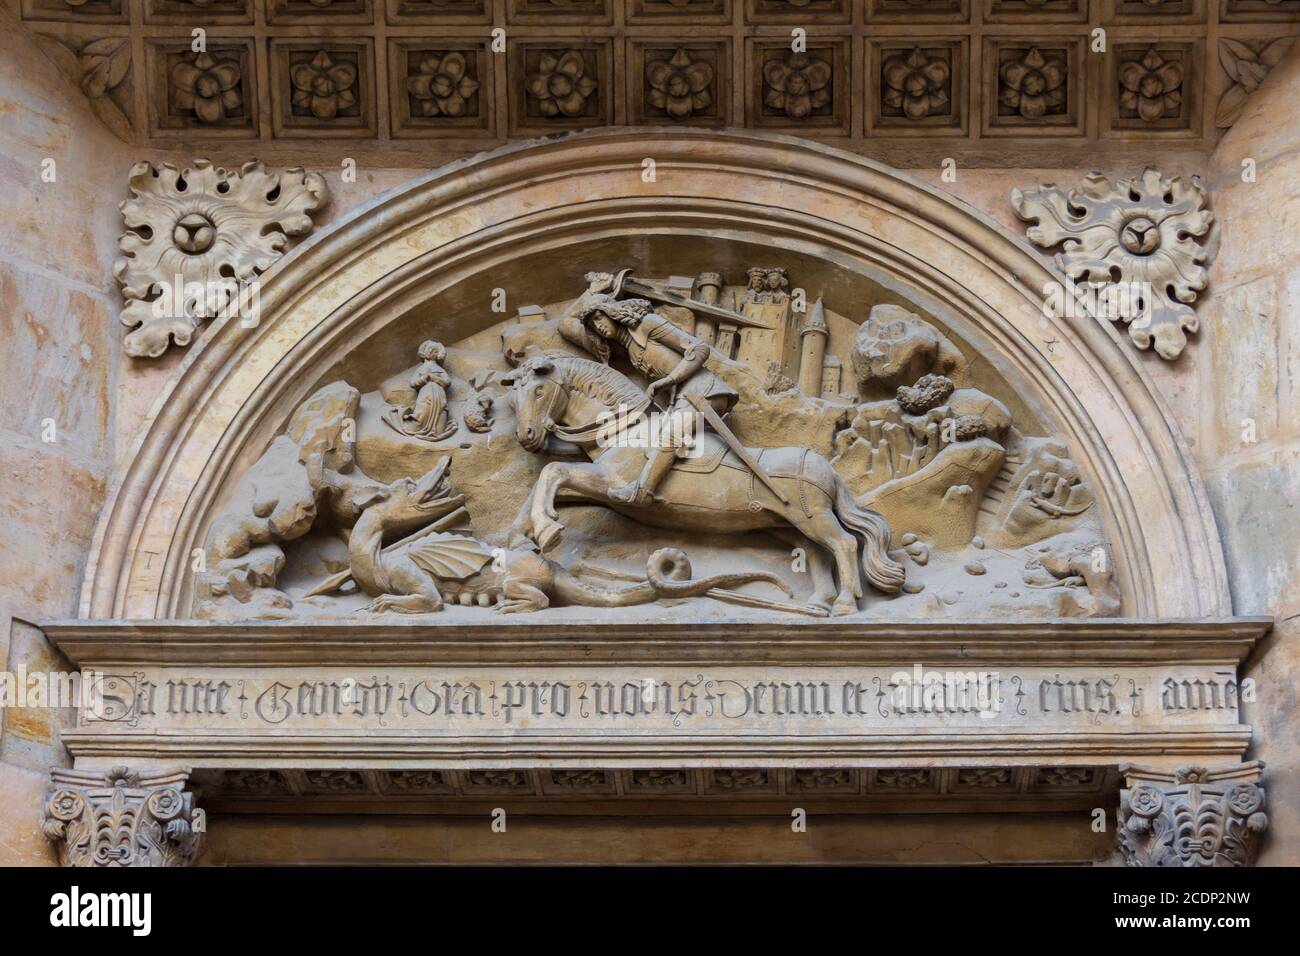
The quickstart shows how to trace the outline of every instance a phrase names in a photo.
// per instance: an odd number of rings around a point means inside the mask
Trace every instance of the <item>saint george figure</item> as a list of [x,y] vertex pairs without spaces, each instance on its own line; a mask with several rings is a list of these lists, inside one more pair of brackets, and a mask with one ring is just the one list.
[[578,317],[589,334],[589,349],[607,365],[616,346],[635,369],[652,381],[645,392],[652,403],[661,390],[669,389],[663,405],[667,413],[656,418],[658,422],[641,476],[633,483],[611,489],[608,494],[613,501],[646,506],[677,458],[689,453],[689,438],[695,434],[699,413],[687,398],[688,394],[708,402],[719,416],[725,415],[735,404],[739,394],[705,366],[712,351],[708,344],[651,311],[650,303],[643,299],[616,300],[606,294],[594,293],[579,310]]
[[413,374],[409,384],[416,393],[414,405],[410,407],[392,406],[383,416],[383,420],[392,428],[402,434],[432,442],[444,440],[456,432],[459,426],[447,413],[447,389],[450,384],[450,377],[440,363],[446,359],[446,348],[440,343],[429,339],[421,344],[418,354],[422,361]]

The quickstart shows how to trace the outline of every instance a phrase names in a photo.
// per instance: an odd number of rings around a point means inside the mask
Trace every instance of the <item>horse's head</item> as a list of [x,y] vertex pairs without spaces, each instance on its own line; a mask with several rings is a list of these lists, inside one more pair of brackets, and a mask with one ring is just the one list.
[[502,377],[501,382],[511,388],[510,402],[515,412],[517,441],[527,450],[535,453],[541,450],[563,412],[567,402],[567,393],[553,361],[546,357],[539,357],[527,361],[514,371]]

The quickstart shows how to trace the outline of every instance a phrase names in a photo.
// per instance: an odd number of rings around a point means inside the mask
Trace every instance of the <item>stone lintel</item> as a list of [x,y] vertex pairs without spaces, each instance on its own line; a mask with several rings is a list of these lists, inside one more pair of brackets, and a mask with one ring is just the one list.
[[511,769],[1011,767],[1219,764],[1240,760],[1250,744],[1250,728],[1241,722],[1237,666],[1270,623],[1264,618],[1192,621],[1085,620],[968,624],[917,622],[847,626],[833,622],[772,626],[716,621],[643,627],[505,623],[495,616],[482,625],[226,624],[199,622],[65,622],[46,626],[51,640],[105,689],[98,711],[83,707],[76,726],[61,735],[80,768],[139,763],[239,769]]

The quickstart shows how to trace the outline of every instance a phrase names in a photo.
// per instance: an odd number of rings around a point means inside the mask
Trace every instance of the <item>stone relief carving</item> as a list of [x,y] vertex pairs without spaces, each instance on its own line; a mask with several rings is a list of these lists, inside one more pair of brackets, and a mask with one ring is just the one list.
[[[672,120],[684,120],[713,106],[713,100],[710,88],[714,78],[714,68],[710,63],[694,57],[684,48],[678,48],[669,58],[651,60],[645,65],[646,87],[645,98],[647,105],[663,110]],[[805,82],[818,76],[816,69],[798,73]],[[799,103],[787,100],[786,110],[791,102]]]
[[882,66],[882,102],[885,107],[899,111],[910,120],[920,120],[932,115],[947,112],[950,105],[951,65],[942,58],[917,47],[906,54],[896,54],[885,59]]
[[244,104],[240,87],[242,72],[239,63],[218,53],[200,52],[183,58],[173,66],[170,75],[173,105],[177,110],[191,111],[201,124],[212,125],[219,124],[231,116],[242,112]]
[[1119,768],[1126,778],[1126,788],[1121,790],[1118,839],[1128,865],[1146,867],[1203,867],[1252,865],[1268,823],[1265,807],[1265,790],[1257,784],[1265,764],[1256,760],[1220,772],[1199,767],[1184,767],[1173,772],[1151,771],[1129,766]]
[[418,354],[421,362],[409,383],[415,396],[410,406],[393,406],[384,416],[384,422],[399,433],[431,442],[443,441],[456,433],[458,427],[447,411],[447,389],[451,379],[439,363],[445,359],[447,349],[440,343],[429,339],[421,345]]
[[134,128],[130,118],[131,110],[130,96],[131,41],[129,37],[102,37],[85,41],[73,36],[52,36],[34,34],[35,41],[68,79],[77,84],[88,99],[94,112],[116,136],[126,142],[133,141]]
[[193,794],[184,789],[189,775],[181,770],[134,772],[122,766],[103,772],[53,768],[44,810],[43,829],[46,838],[57,844],[61,865],[105,867],[149,866],[185,866],[193,862],[200,849],[204,827],[204,812],[196,807]]
[[132,197],[120,204],[126,229],[118,243],[123,254],[114,262],[114,275],[125,300],[120,321],[131,330],[125,337],[125,351],[135,357],[158,357],[173,343],[186,346],[201,322],[225,312],[251,309],[248,285],[282,256],[289,238],[305,236],[314,226],[311,216],[326,205],[330,195],[322,176],[295,168],[280,174],[267,172],[260,162],[249,162],[236,171],[213,166],[206,160],[198,160],[184,170],[165,163],[157,167],[145,160],[134,165],[128,178]]
[[998,99],[1002,106],[1028,120],[1037,120],[1048,115],[1064,113],[1066,108],[1068,67],[1065,59],[1050,52],[1046,56],[1034,46],[1019,56],[1014,56],[1003,62],[999,70]]
[[978,385],[970,357],[934,325],[900,304],[878,303],[859,321],[835,312],[819,297],[801,314],[785,267],[763,264],[748,269],[733,286],[714,268],[695,277],[641,278],[628,270],[587,272],[584,292],[569,301],[519,310],[519,316],[458,344],[422,343],[417,364],[364,394],[344,381],[328,382],[307,399],[230,494],[206,538],[206,569],[195,576],[195,613],[202,618],[277,618],[379,614],[539,613],[553,607],[612,609],[655,602],[661,613],[852,615],[1114,615],[1122,605],[1114,564],[1086,478],[1060,441],[1017,425],[1010,404]]
[[1254,41],[1225,38],[1219,39],[1219,60],[1232,83],[1223,93],[1216,109],[1216,127],[1223,129],[1231,127],[1240,116],[1249,95],[1255,91],[1268,73],[1288,52],[1295,40],[1291,36],[1272,40]]
[[790,119],[797,120],[809,117],[814,111],[826,106],[831,102],[830,84],[832,79],[832,67],[827,61],[810,54],[791,52],[782,59],[768,61],[763,68],[765,104],[786,114]]
[[1127,324],[1130,338],[1140,348],[1153,347],[1163,359],[1176,360],[1186,344],[1186,332],[1196,332],[1199,322],[1192,305],[1209,280],[1205,264],[1208,254],[1199,241],[1208,234],[1214,215],[1206,209],[1207,195],[1196,176],[1189,183],[1180,177],[1166,178],[1149,166],[1139,178],[1112,183],[1098,172],[1087,175],[1078,189],[1065,189],[1048,184],[1031,191],[1012,190],[1012,203],[1019,218],[1033,224],[1027,231],[1028,239],[1044,249],[1062,248],[1055,258],[1058,267],[1071,279],[1102,291],[1102,311]]
[[1177,115],[1182,107],[1182,90],[1185,74],[1181,64],[1167,61],[1153,45],[1137,59],[1127,61],[1120,66],[1119,79],[1121,87],[1119,101],[1122,110],[1134,113],[1144,122],[1152,122],[1170,114]]
[[577,117],[585,115],[588,101],[598,90],[597,80],[589,74],[582,53],[576,49],[567,51],[545,52],[541,55],[539,68],[527,77],[526,92],[543,117]]
[[[1150,21],[1134,36],[1118,37],[1107,57],[1088,56],[1083,31],[1058,30],[1058,24],[1085,22],[1088,6],[1075,0],[991,0],[982,15],[998,27],[980,57],[971,48],[969,0],[871,0],[863,18],[842,0],[672,0],[518,0],[502,7],[478,0],[274,0],[258,32],[269,44],[235,36],[218,37],[202,55],[191,50],[185,13],[203,13],[223,28],[254,24],[250,0],[151,0],[147,23],[130,26],[121,0],[27,0],[23,20],[72,52],[69,79],[96,88],[105,71],[146,94],[92,95],[92,106],[115,132],[131,141],[141,129],[153,147],[171,147],[178,131],[240,140],[353,136],[380,150],[378,109],[387,108],[386,126],[404,137],[453,141],[463,129],[495,129],[489,41],[462,31],[472,25],[581,26],[562,40],[512,36],[507,51],[507,136],[513,140],[556,128],[651,123],[813,130],[845,136],[858,151],[890,149],[873,135],[884,127],[910,135],[952,135],[954,148],[977,147],[963,136],[973,121],[990,134],[1038,138],[1067,133],[1093,141],[1129,142],[1176,129],[1208,149],[1213,133],[1200,128],[1201,97],[1226,97],[1217,124],[1230,126],[1241,100],[1280,53],[1271,47],[1300,0],[1228,0],[1219,17],[1259,36],[1217,37],[1216,18],[1198,17],[1188,1],[1114,0],[1105,15]],[[836,25],[802,52],[792,52],[766,24]],[[78,18],[106,19],[133,37],[94,37]],[[81,68],[75,63],[87,43],[124,48]],[[460,38],[390,30],[434,22],[454,26]],[[921,22],[923,39],[878,34],[875,28]],[[744,22],[761,30],[743,41],[732,36],[732,12],[739,7]],[[848,51],[864,46],[873,77],[864,84]],[[329,20],[328,36],[305,38],[303,27]],[[1218,54],[1231,86],[1205,61],[1207,49]],[[128,48],[143,32],[148,54],[132,59]],[[743,109],[731,115],[732,90],[745,90]],[[1104,122],[1086,124],[1093,96]],[[1027,27],[1045,17],[1055,37]],[[849,115],[867,113],[868,122],[854,131]],[[615,83],[615,62],[635,81]],[[378,89],[391,71],[390,93]],[[470,136],[465,153],[483,145]],[[258,115],[269,104],[272,122]],[[1111,138],[1114,129],[1137,135]],[[627,37],[625,21],[639,28]]]
[[418,104],[419,112],[426,117],[439,116],[458,117],[466,114],[471,97],[478,91],[480,84],[469,73],[469,65],[464,53],[457,51],[439,51],[426,53],[418,62],[416,75],[407,78],[406,87],[411,97]]
[[356,87],[358,72],[356,65],[348,62],[336,62],[327,51],[322,49],[315,54],[309,62],[299,62],[291,68],[290,75],[293,89],[292,104],[295,111],[305,115],[309,114],[319,120],[331,120],[342,111],[355,106],[357,102]]

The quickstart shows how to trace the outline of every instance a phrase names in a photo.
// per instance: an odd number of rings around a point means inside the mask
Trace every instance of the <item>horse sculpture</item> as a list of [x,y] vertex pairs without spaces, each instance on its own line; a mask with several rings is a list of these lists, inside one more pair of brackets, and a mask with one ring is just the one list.
[[606,506],[638,522],[664,528],[690,528],[705,534],[767,530],[797,547],[807,538],[820,545],[834,557],[835,577],[821,554],[809,549],[814,591],[810,603],[838,615],[857,612],[863,573],[875,588],[889,594],[901,590],[905,569],[888,556],[890,531],[884,517],[858,506],[847,487],[823,455],[800,447],[747,449],[769,480],[763,482],[711,432],[697,435],[695,456],[678,460],[649,505],[624,504],[610,500],[608,490],[627,484],[641,472],[647,449],[600,440],[610,432],[609,423],[628,410],[643,411],[648,403],[644,391],[616,369],[597,362],[567,355],[533,358],[504,377],[516,415],[516,438],[525,449],[538,454],[555,438],[581,448],[589,462],[550,461],[543,469],[513,528],[534,541],[544,553],[554,548],[563,530],[556,511],[556,494]]

